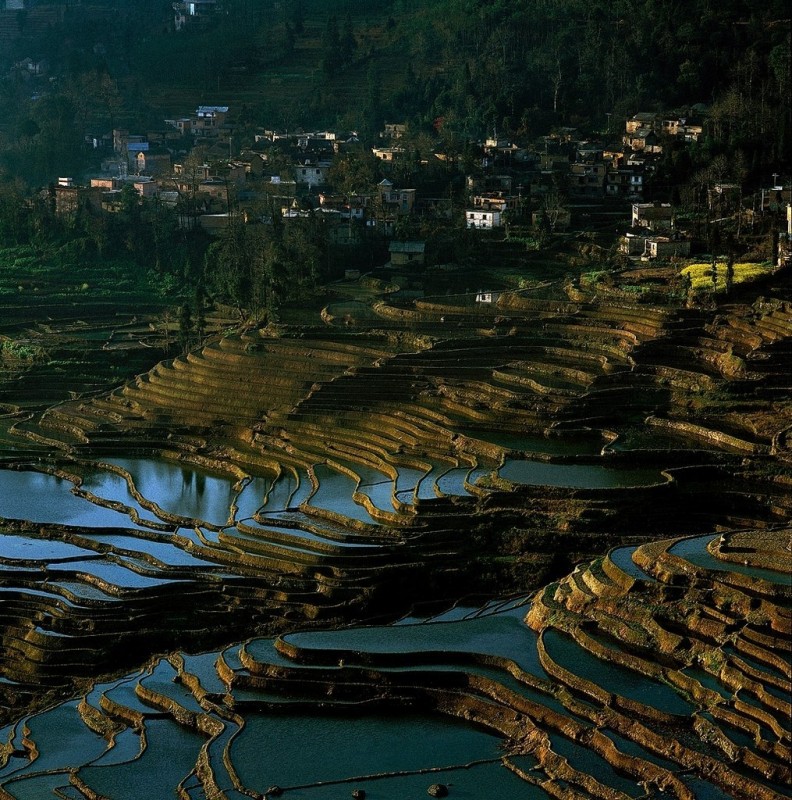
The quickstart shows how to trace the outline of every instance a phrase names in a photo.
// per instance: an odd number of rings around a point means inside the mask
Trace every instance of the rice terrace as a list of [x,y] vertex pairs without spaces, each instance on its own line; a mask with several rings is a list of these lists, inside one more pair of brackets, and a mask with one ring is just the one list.
[[[484,783],[499,787],[495,796],[638,797],[651,786],[669,797],[782,797],[789,787],[789,443],[788,364],[792,317],[786,273],[721,307],[687,307],[667,291],[665,302],[629,303],[617,289],[663,281],[636,268],[614,276],[613,295],[548,281],[535,290],[506,291],[486,307],[463,294],[394,304],[371,278],[366,322],[318,315],[314,324],[280,324],[211,336],[204,346],[158,364],[115,389],[84,394],[38,411],[30,401],[36,366],[18,388],[6,381],[6,408],[0,481],[3,545],[3,796],[140,797],[141,784],[172,781],[183,797],[256,797],[277,786],[287,797],[346,796],[353,787],[383,797],[439,782],[463,796]],[[90,307],[95,323],[47,325],[39,346],[87,331],[85,361],[117,342],[143,342],[147,326],[125,319],[104,320]],[[294,758],[253,759],[258,738],[279,740]],[[6,321],[20,308],[6,301]]]
[[418,800],[779,800],[792,796],[792,61],[788,1],[541,0],[0,0],[0,594],[0,800]]

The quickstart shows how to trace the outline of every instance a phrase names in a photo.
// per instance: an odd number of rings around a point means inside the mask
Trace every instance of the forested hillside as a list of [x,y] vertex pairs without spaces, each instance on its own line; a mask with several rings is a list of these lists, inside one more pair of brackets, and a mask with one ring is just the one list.
[[54,171],[81,166],[80,141],[86,127],[99,132],[121,123],[131,127],[161,125],[163,118],[186,112],[199,103],[229,103],[243,126],[294,127],[345,126],[372,135],[386,119],[411,121],[415,129],[441,130],[446,138],[476,136],[493,132],[524,136],[545,133],[551,125],[569,125],[601,131],[619,129],[623,116],[641,111],[708,105],[710,122],[706,155],[741,150],[753,174],[784,170],[790,147],[790,12],[782,0],[755,3],[742,0],[664,0],[660,2],[613,0],[296,0],[226,0],[210,24],[175,32],[170,3],[147,0],[133,4],[107,0],[90,4],[41,3],[23,12],[2,11],[0,52],[6,72],[18,58],[46,56],[50,63],[44,92],[13,69],[0,84],[4,105],[10,112],[2,128],[2,167],[35,183]]

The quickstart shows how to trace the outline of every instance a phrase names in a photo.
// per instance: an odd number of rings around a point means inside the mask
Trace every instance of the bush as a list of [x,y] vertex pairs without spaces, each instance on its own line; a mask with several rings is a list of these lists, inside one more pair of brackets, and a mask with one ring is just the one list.
[[40,360],[45,354],[43,348],[34,344],[17,342],[10,339],[5,339],[0,342],[0,359],[4,359],[18,361],[31,361]]

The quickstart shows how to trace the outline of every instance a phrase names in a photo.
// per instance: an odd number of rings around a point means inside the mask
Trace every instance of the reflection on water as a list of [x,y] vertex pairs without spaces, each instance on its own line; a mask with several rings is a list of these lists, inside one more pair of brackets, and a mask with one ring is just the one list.
[[94,552],[67,542],[7,534],[0,534],[0,558],[4,561],[28,561],[39,560],[54,561],[75,558],[82,558],[94,556]]
[[114,458],[107,462],[120,467],[129,473],[138,492],[164,510],[177,515],[193,519],[203,520],[212,525],[223,525],[229,523],[230,508],[237,494],[235,477],[216,476],[194,467],[146,458]]
[[559,735],[550,736],[552,750],[565,758],[578,769],[591,775],[595,775],[598,781],[631,797],[645,796],[644,789],[632,779],[619,775],[604,758],[586,747]]
[[666,480],[658,469],[637,469],[611,467],[600,464],[563,464],[517,459],[508,459],[499,470],[500,477],[521,484],[591,489],[608,488],[623,488],[655,485]]
[[683,540],[676,543],[669,549],[669,553],[676,555],[695,565],[709,570],[734,572],[746,575],[753,578],[763,579],[773,583],[790,584],[790,575],[786,572],[770,570],[730,561],[722,561],[713,556],[707,549],[707,545],[717,537],[708,535]]
[[[252,714],[247,717],[245,727],[233,743],[230,752],[231,760],[244,784],[261,792],[273,785],[294,786],[387,772],[406,771],[466,764],[477,759],[498,757],[500,739],[456,720],[426,715],[393,715],[335,718],[324,715],[291,713],[287,716],[278,715]],[[419,783],[424,792],[433,779],[423,775]],[[341,793],[327,795],[349,797],[349,789]],[[500,767],[504,780],[508,780],[508,771]]]
[[369,524],[379,524],[370,515],[365,507],[355,502],[352,495],[356,490],[357,482],[345,474],[322,465],[315,467],[315,474],[318,481],[318,487],[310,499],[310,505],[338,513],[348,518]]
[[140,505],[130,491],[125,478],[112,472],[97,469],[83,473],[83,481],[80,487],[100,498],[111,501],[119,502],[135,510],[142,523],[159,520],[152,512]]
[[[107,462],[128,471],[139,493],[167,512],[216,525],[228,524],[232,506],[238,494],[234,478],[217,476],[179,464],[140,458],[118,458]],[[32,470],[0,470],[0,517],[87,527],[136,527],[128,515],[94,503],[73,493],[74,484],[67,480]],[[124,478],[113,473],[91,470],[85,473],[83,488],[102,499],[121,503],[136,510],[143,521],[157,519],[152,513],[140,505],[131,494]],[[257,483],[250,492],[259,491],[263,502],[262,485]]]
[[621,665],[602,660],[583,648],[570,636],[555,629],[545,630],[543,640],[550,658],[562,667],[575,673],[582,675],[605,690],[642,703],[671,714],[688,715],[693,711],[693,707],[670,687]]
[[92,503],[71,493],[74,486],[70,481],[47,474],[33,471],[0,470],[0,517],[26,520],[38,523],[49,523],[91,527],[107,526],[134,527],[128,515]]
[[[298,647],[317,650],[358,651],[372,653],[416,653],[436,651],[492,655],[512,660],[522,669],[542,679],[546,679],[547,675],[539,663],[536,645],[536,633],[523,622],[526,610],[522,605],[492,616],[462,621],[433,623],[424,625],[415,625],[360,627],[342,630],[309,631],[290,634],[284,638]],[[255,658],[256,641],[248,646]]]
[[633,561],[632,556],[639,546],[636,545],[629,545],[613,549],[608,555],[609,559],[623,572],[636,580],[641,580],[655,583],[657,581],[642,569]]
[[204,738],[198,733],[171,723],[165,719],[149,719],[146,723],[147,746],[140,758],[127,764],[108,766],[91,766],[80,769],[79,776],[100,796],[111,797],[115,800],[140,800],[144,798],[164,798],[174,796],[174,789],[193,769]]

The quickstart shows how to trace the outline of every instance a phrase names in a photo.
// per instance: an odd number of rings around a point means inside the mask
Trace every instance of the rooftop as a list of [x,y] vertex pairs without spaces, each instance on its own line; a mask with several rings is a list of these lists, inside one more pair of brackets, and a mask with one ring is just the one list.
[[421,254],[425,252],[425,241],[406,241],[402,242],[394,241],[389,244],[389,253]]

